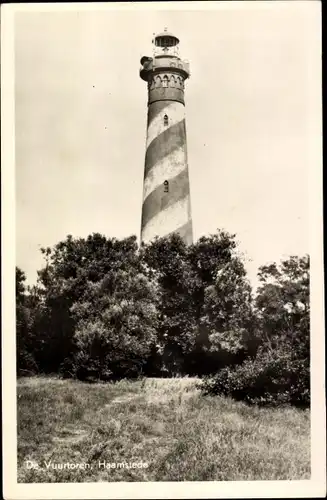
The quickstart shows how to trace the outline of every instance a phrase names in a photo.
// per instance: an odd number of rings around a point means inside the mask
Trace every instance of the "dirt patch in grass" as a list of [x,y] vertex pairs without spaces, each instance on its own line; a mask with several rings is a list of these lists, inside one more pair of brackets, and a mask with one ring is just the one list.
[[75,443],[83,440],[89,435],[89,431],[80,429],[65,427],[64,428],[60,430],[60,432],[58,436],[53,437],[53,441],[55,442],[62,443]]

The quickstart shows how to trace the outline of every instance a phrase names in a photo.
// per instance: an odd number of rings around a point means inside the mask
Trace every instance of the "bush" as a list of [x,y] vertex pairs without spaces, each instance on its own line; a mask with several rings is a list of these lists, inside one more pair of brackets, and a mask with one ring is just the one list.
[[214,394],[230,396],[237,400],[242,400],[250,404],[271,405],[291,404],[304,407],[310,405],[310,371],[308,358],[295,358],[290,345],[269,351],[260,348],[255,359],[247,358],[241,365],[222,368],[214,377],[205,379],[202,388],[205,394]]

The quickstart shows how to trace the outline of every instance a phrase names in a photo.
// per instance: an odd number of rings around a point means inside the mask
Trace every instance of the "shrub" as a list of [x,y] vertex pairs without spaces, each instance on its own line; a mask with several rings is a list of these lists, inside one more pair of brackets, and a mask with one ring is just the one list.
[[243,400],[249,404],[269,405],[292,404],[299,406],[308,406],[310,402],[310,374],[308,358],[296,358],[289,343],[271,351],[260,348],[255,359],[247,358],[241,365],[222,368],[214,377],[205,379],[202,388],[205,394],[217,394],[230,396],[237,400]]

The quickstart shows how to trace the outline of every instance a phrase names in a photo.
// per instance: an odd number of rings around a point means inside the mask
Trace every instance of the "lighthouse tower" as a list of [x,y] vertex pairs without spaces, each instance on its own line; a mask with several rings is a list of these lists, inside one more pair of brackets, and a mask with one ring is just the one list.
[[179,56],[179,39],[165,29],[163,33],[157,34],[153,40],[153,57],[142,57],[141,61],[140,77],[147,82],[148,96],[147,133],[144,178],[141,232],[141,241],[147,242],[157,236],[161,237],[178,232],[186,244],[192,244],[193,238],[190,197],[185,118],[184,82],[190,75],[188,62],[181,60]]

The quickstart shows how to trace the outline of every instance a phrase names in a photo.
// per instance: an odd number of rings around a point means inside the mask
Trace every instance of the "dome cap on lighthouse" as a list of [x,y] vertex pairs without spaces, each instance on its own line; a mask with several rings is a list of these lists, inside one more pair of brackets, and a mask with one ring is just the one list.
[[166,28],[165,28],[164,32],[158,33],[160,34],[155,35],[154,39],[154,43],[156,46],[163,47],[172,47],[178,45],[179,41],[179,40],[176,36],[169,32],[168,32]]

